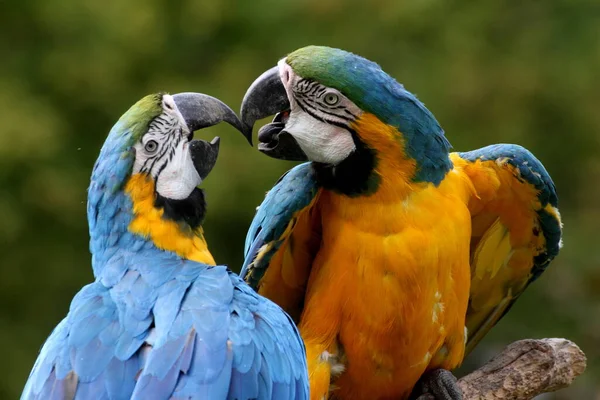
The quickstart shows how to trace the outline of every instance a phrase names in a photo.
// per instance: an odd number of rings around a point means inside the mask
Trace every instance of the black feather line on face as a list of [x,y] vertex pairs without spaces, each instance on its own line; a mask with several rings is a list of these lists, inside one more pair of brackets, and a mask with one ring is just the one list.
[[[155,164],[163,158],[167,151],[169,151],[170,147],[170,143],[167,141],[166,143],[162,143],[162,148],[160,149],[160,153],[158,153],[147,160],[146,161],[147,163],[150,159],[150,164],[147,171],[145,172],[151,173],[154,168]],[[158,173],[154,178],[156,179],[158,177]]]
[[327,90],[327,88],[321,85],[316,92],[316,97],[318,98],[322,97],[322,96]]
[[[177,120],[170,118],[166,118],[162,114],[153,120],[148,131],[158,136],[157,141],[160,147],[154,155],[147,158],[141,168],[141,172],[148,174],[156,181],[167,166],[172,161],[176,154],[177,148],[181,141],[186,139],[181,128],[177,129]],[[180,224],[183,230],[191,235],[195,235],[197,230],[203,223],[206,213],[206,203],[204,193],[201,189],[195,187],[191,194],[185,199],[178,200],[166,198],[155,190],[155,195],[154,206],[159,209],[163,209],[163,218],[169,219]],[[160,167],[154,172],[157,163],[160,163]]]
[[[342,127],[342,128],[350,130],[349,125],[324,117],[326,116],[321,116],[316,113],[321,110],[316,109],[308,103],[302,99],[296,99],[298,105],[301,109],[312,117],[324,123],[330,124]],[[334,114],[324,113],[324,114],[336,117],[340,117]],[[346,118],[339,118],[346,120],[350,122],[350,120]]]
[[[350,122],[351,122],[355,119],[353,115],[348,111],[351,117],[332,112],[334,108],[318,102],[313,102],[316,104],[311,104],[311,102],[304,99],[297,99],[297,102],[302,104],[305,107],[301,108],[306,112],[309,112],[305,109],[310,108],[316,112],[318,112],[334,117]],[[342,107],[344,111],[347,109]],[[310,115],[313,116],[313,114]]]
[[350,127],[350,123],[358,118],[346,106],[339,104],[332,106],[321,100],[328,88],[315,81],[301,79],[293,91],[293,95],[299,107],[316,120],[345,129],[350,133],[356,148],[345,160],[336,165],[312,162],[316,177],[322,187],[352,197],[372,194],[378,189],[381,178],[375,170],[378,161],[376,152],[361,141],[355,130]]
[[[321,99],[328,89],[328,88],[314,81],[310,81],[308,88],[302,86],[307,86],[305,84],[300,87],[296,86],[292,96],[296,99],[297,103],[301,103],[301,108],[306,112],[307,107],[315,111],[345,120],[349,122],[356,119],[356,116],[349,111],[346,106],[340,104],[332,106],[326,103]],[[307,80],[301,80],[298,85],[303,84]],[[313,113],[311,116],[315,117]]]
[[165,160],[158,170],[156,174],[156,179],[158,179],[158,178],[162,172],[166,167],[167,166],[169,161],[167,160]]
[[[153,178],[156,180],[159,176],[166,166],[166,164],[172,160],[177,147],[182,140],[181,129],[175,129],[176,120],[172,119],[165,119],[163,115],[156,117],[150,125],[149,132],[152,131],[162,135],[163,139],[158,141],[158,145],[161,146],[155,155],[147,158],[142,166],[141,171],[146,173],[151,174],[156,164],[162,160],[165,156],[168,153],[166,162],[162,164],[158,171],[154,174]],[[158,125],[162,128],[157,128]]]
[[331,122],[314,113],[314,111],[309,110],[310,105],[301,99],[296,99],[298,105],[301,109],[312,117],[316,119],[321,122],[327,123]]

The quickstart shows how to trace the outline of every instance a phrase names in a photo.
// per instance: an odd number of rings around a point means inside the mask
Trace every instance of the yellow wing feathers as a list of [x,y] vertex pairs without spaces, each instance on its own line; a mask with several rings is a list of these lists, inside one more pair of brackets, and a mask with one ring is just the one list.
[[[471,259],[472,281],[472,285],[483,279],[485,275],[489,275],[492,280],[497,274],[501,268],[506,267],[514,251],[510,241],[510,234],[507,228],[502,224],[498,218],[484,234],[474,252]],[[474,290],[479,289],[475,287]]]
[[[560,220],[556,206],[556,196],[553,183],[541,163],[526,150],[515,145],[496,145],[469,153],[453,153],[451,157],[456,169],[461,170],[471,181],[476,193],[467,204],[472,217],[471,256],[471,287],[466,322],[468,332],[467,355],[507,311],[536,275],[540,274],[557,252],[560,235]],[[547,245],[547,237],[551,237],[552,250]],[[543,219],[547,214],[550,220],[544,223]]]

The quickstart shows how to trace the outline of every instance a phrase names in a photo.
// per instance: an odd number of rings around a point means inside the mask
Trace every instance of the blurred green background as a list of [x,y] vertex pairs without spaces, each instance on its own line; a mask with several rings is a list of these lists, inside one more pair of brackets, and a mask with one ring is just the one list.
[[[564,250],[544,275],[530,289],[466,362],[465,370],[481,364],[507,344],[521,338],[565,337],[576,341],[588,355],[589,370],[568,390],[543,397],[549,399],[600,399],[600,63],[600,2],[578,0],[447,2],[437,0],[385,1],[301,0],[297,1],[37,0],[3,0],[0,6],[0,209],[0,340],[4,362],[0,367],[0,399],[17,398],[45,338],[68,310],[70,300],[80,287],[92,280],[86,218],[86,190],[91,170],[109,128],[127,108],[145,94],[158,91],[200,91],[219,97],[238,111],[243,94],[253,79],[290,51],[312,43],[344,48],[373,60],[420,97],[435,114],[456,150],[467,150],[498,142],[512,142],[526,146],[541,159],[556,182],[565,229]],[[239,269],[246,230],[265,192],[291,164],[267,158],[249,147],[241,136],[225,124],[205,132],[206,137],[223,136],[221,158],[205,185],[210,208],[204,231],[217,261]]]

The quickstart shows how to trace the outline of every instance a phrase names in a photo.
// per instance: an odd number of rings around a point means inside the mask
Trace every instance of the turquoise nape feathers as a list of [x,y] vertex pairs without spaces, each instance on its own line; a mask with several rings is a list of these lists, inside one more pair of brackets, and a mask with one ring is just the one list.
[[257,294],[225,266],[216,265],[203,238],[201,226],[205,211],[204,193],[198,186],[215,165],[219,146],[218,137],[211,142],[192,140],[194,131],[224,121],[241,130],[241,125],[234,112],[217,99],[199,93],[185,93],[176,95],[158,94],[146,96],[129,109],[112,128],[93,170],[88,196],[88,218],[94,282],[82,288],[72,301],[68,314],[53,331],[42,348],[24,389],[21,399],[304,399],[308,398],[307,369],[303,344],[292,321],[278,306]]

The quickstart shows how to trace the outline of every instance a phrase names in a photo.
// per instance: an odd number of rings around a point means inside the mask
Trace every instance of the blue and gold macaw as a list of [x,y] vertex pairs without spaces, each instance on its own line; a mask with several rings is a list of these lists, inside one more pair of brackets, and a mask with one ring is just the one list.
[[311,161],[293,168],[276,183],[259,208],[248,233],[242,277],[261,294],[281,305],[297,323],[306,346],[312,400],[319,400],[332,394],[335,399],[405,399],[418,390],[420,378],[439,399],[462,397],[450,372],[505,313],[530,283],[536,280],[559,251],[562,230],[554,184],[541,163],[528,150],[516,145],[500,144],[465,153],[449,153],[450,145],[434,116],[420,101],[373,62],[339,49],[310,46],[291,53],[254,82],[243,99],[241,117],[248,134],[257,120],[276,113],[275,119],[259,131],[259,150],[274,158]]
[[94,282],[86,286],[74,297],[66,318],[59,323],[43,346],[24,389],[21,399],[289,399],[308,399],[308,384],[304,347],[293,322],[278,306],[258,295],[224,266],[216,265],[204,239],[201,225],[205,212],[204,192],[197,187],[213,168],[218,155],[219,141],[192,140],[193,131],[225,121],[240,129],[241,125],[234,112],[217,99],[196,92],[175,95],[157,94],[146,96],[128,110],[111,130],[93,170],[88,197],[88,217]]

